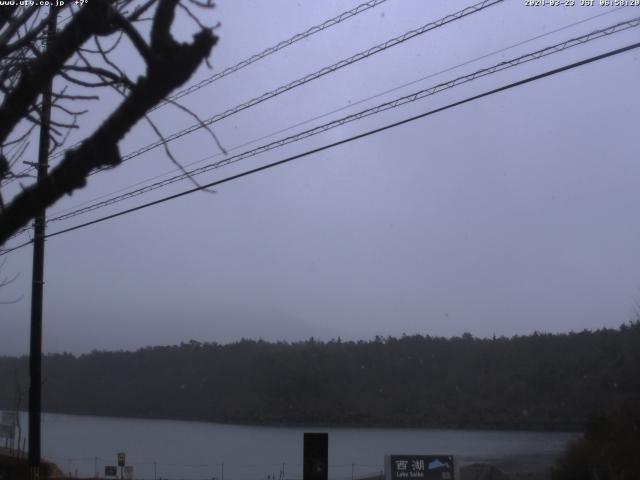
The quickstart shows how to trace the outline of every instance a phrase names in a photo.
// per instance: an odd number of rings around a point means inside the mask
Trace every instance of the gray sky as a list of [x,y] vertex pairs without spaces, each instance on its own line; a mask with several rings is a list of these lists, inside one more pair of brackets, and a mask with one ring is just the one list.
[[[553,332],[617,326],[629,320],[640,297],[640,223],[637,219],[640,172],[638,130],[640,54],[637,50],[529,84],[218,187],[216,194],[199,193],[48,240],[45,271],[44,351],[86,352],[95,349],[128,349],[190,340],[228,342],[242,337],[293,340],[315,337],[353,339],[417,333],[450,336],[468,332],[480,336],[526,334],[535,330]],[[527,7],[522,0],[509,0],[420,36],[215,124],[214,131],[232,154],[497,63],[639,15],[640,7]],[[256,63],[181,100],[201,116],[206,118],[388,39],[471,5],[468,1],[389,0],[383,4]],[[220,1],[209,22],[221,21],[220,40],[210,59],[216,72],[360,3],[356,1]],[[197,177],[204,183],[415,115],[543,71],[638,41],[638,27],[482,79]],[[18,303],[0,306],[0,354],[22,354],[28,350],[31,248],[9,254],[3,275],[21,274],[18,280],[0,292],[0,301],[25,296]],[[112,171],[91,177],[88,188],[50,208],[48,216],[176,168],[158,148]],[[49,233],[192,187],[188,180],[48,227]],[[209,136],[201,131],[171,143],[172,152],[186,165],[219,152]],[[356,102],[514,44],[604,12],[608,14],[354,106]],[[176,109],[167,106],[151,114],[167,135],[194,122]],[[123,154],[155,140],[149,128],[141,124],[121,145]],[[107,93],[72,141],[91,131],[112,104]],[[235,151],[234,147],[345,106],[342,111]],[[181,20],[175,33],[187,39],[194,26]],[[121,51],[121,59],[135,68],[133,52]],[[192,81],[212,75],[203,67]]]

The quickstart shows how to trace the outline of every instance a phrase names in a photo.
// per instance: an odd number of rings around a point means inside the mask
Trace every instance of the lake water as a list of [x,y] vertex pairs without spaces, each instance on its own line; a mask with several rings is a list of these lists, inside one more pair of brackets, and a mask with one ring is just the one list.
[[[135,478],[203,479],[230,480],[267,479],[274,475],[278,477],[283,467],[287,479],[302,478],[302,439],[304,431],[321,431],[329,433],[329,477],[335,480],[349,480],[383,471],[384,454],[397,453],[426,454],[454,454],[462,462],[485,461],[498,464],[504,468],[535,470],[547,464],[560,453],[569,441],[576,437],[576,433],[448,430],[420,429],[307,428],[242,426],[195,422],[44,414],[42,428],[42,455],[56,463],[63,471],[82,476],[93,476],[96,468],[103,475],[105,465],[116,465],[116,452],[126,452],[127,464],[133,466]],[[22,414],[23,431],[27,431],[27,415]]]

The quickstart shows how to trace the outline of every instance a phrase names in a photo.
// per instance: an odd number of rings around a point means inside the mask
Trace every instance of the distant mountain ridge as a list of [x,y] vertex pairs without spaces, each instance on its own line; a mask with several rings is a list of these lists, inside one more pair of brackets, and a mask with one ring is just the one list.
[[[468,334],[450,339],[426,336],[380,337],[368,342],[316,341],[271,343],[248,340],[226,345],[192,341],[178,346],[152,347],[130,352],[94,352],[85,355],[49,354],[44,359],[43,409],[60,413],[180,419],[253,424],[299,424],[365,426],[563,429],[580,428],[589,412],[625,402],[640,402],[640,321],[612,329],[565,334],[535,334],[510,338],[477,339]],[[26,406],[28,358],[0,357],[0,409],[14,409],[19,389]]]

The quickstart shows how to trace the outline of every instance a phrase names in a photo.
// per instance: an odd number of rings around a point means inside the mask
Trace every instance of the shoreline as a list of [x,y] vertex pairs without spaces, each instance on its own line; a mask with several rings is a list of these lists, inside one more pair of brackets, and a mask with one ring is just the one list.
[[[401,430],[457,430],[480,431],[515,432],[583,433],[583,425],[565,424],[553,426],[544,426],[524,424],[515,425],[487,424],[474,423],[470,424],[393,424],[385,422],[371,423],[319,423],[315,421],[302,422],[292,421],[264,421],[260,422],[231,420],[229,421],[200,418],[172,417],[159,417],[136,415],[119,415],[95,413],[84,413],[64,411],[42,411],[43,416],[47,414],[119,419],[126,419],[204,423],[228,426],[278,428],[320,428],[343,429],[378,429]],[[28,411],[22,409],[20,413],[28,416]],[[0,411],[13,411],[5,409],[0,407]]]

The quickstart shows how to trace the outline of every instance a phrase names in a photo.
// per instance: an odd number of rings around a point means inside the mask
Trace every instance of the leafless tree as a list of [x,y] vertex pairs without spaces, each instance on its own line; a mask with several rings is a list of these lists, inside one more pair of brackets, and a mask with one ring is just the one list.
[[[197,10],[214,8],[210,0],[82,0],[57,7],[11,6],[0,9],[0,150],[0,186],[25,174],[18,162],[28,151],[35,131],[42,122],[43,107],[41,94],[49,82],[56,78],[56,88],[52,96],[52,116],[49,136],[50,152],[60,149],[66,142],[69,132],[78,127],[78,117],[87,112],[98,97],[91,89],[110,88],[119,93],[121,101],[95,130],[63,154],[43,179],[25,187],[5,204],[0,195],[0,246],[31,221],[40,210],[52,205],[62,197],[85,186],[87,177],[94,170],[116,167],[122,161],[118,145],[127,132],[141,120],[146,119],[159,136],[159,131],[147,117],[147,113],[166,98],[172,91],[186,82],[200,65],[206,62],[217,39],[212,28],[201,24]],[[122,42],[127,42],[136,50],[145,72],[135,79],[114,53]],[[179,11],[195,25],[196,32],[190,42],[182,43],[175,40],[170,31]],[[56,32],[48,36],[48,26],[53,15],[67,18]]]

